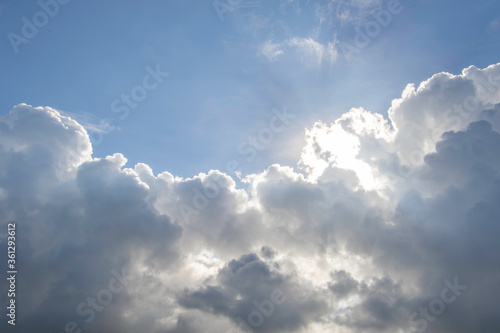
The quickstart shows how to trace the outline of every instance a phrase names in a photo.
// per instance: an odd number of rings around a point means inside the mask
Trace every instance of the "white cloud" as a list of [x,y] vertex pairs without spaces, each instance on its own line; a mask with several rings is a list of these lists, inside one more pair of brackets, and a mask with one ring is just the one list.
[[260,53],[270,61],[276,61],[278,58],[291,51],[298,56],[301,61],[305,63],[309,63],[318,66],[324,63],[331,64],[337,59],[338,55],[335,45],[336,41],[325,44],[322,44],[311,37],[305,38],[294,37],[280,43],[274,43],[269,40],[264,43],[260,46]]
[[334,46],[334,43],[329,43],[324,45],[316,41],[312,38],[299,38],[295,37],[287,41],[287,45],[297,49],[300,55],[306,59],[314,59],[317,64],[321,64],[324,61],[328,63],[334,62],[337,57],[337,52]]
[[[35,108],[22,103],[0,119],[0,211],[6,220],[18,220],[22,251],[18,252],[23,266],[19,278],[19,300],[24,319],[18,323],[20,331],[62,331],[68,321],[75,321],[82,328],[113,332],[232,332],[255,311],[261,311],[262,322],[254,331],[267,332],[406,332],[411,331],[410,315],[441,294],[444,279],[470,285],[445,313],[428,324],[427,332],[475,332],[498,331],[500,324],[496,311],[500,303],[494,292],[499,284],[497,263],[500,207],[500,134],[497,126],[500,95],[499,64],[481,70],[471,66],[460,75],[438,74],[417,86],[410,84],[389,109],[389,118],[355,107],[332,124],[318,123],[306,131],[307,139],[300,162],[303,172],[288,166],[273,165],[262,172],[244,177],[246,188],[238,188],[232,178],[216,169],[184,180],[167,172],[155,175],[146,163],[125,169],[126,158],[119,153],[103,158],[94,158],[88,134],[80,124],[50,108]],[[127,289],[117,294],[89,324],[75,311],[79,305],[109,286],[113,271],[126,267],[133,275]],[[283,293],[284,303],[273,303],[272,314],[264,315],[255,302],[270,309],[269,301],[275,289]],[[293,42],[294,47],[307,49],[313,59],[318,45],[303,40]]]
[[278,56],[282,55],[283,54],[283,50],[281,50],[281,48],[280,44],[273,43],[272,41],[268,40],[261,47],[261,52],[268,60],[272,62],[276,60]]

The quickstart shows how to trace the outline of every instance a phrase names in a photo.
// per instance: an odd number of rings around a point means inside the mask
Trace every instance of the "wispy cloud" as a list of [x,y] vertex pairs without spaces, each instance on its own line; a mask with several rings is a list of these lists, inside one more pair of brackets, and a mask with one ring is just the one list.
[[296,55],[302,62],[320,65],[323,63],[332,64],[337,59],[338,55],[336,48],[336,42],[330,42],[324,45],[320,43],[311,37],[305,38],[294,37],[280,43],[274,43],[269,40],[262,44],[260,48],[260,51],[262,55],[272,62],[277,60],[286,54],[291,55]]

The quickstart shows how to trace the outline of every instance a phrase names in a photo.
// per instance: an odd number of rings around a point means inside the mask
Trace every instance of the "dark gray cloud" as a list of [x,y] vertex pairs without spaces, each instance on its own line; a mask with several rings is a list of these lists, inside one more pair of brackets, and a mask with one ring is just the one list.
[[179,297],[179,303],[184,307],[227,316],[237,324],[241,329],[250,331],[267,332],[295,331],[300,328],[306,327],[309,321],[327,312],[327,304],[317,292],[304,293],[299,284],[294,280],[293,276],[288,276],[280,272],[276,265],[271,265],[261,260],[254,254],[248,254],[232,260],[217,273],[217,285],[210,285],[195,291],[186,290]]

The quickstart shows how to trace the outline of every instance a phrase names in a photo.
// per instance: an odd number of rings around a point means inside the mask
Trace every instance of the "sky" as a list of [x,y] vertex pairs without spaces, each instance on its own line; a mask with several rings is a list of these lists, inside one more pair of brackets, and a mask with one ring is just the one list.
[[[209,1],[123,1],[121,5],[91,1],[81,2],[72,0],[58,8],[57,13],[48,19],[26,43],[8,40],[9,32],[22,37],[23,17],[30,20],[41,8],[37,1],[3,1],[0,5],[0,28],[5,36],[0,46],[2,56],[0,109],[6,114],[14,105],[24,103],[35,106],[49,106],[74,115],[76,119],[105,131],[114,128],[102,138],[95,133],[95,155],[102,157],[118,151],[127,155],[130,166],[147,161],[156,173],[166,170],[183,177],[224,168],[227,161],[240,158],[237,145],[258,132],[272,118],[272,110],[285,108],[298,115],[291,127],[276,137],[276,144],[264,151],[243,169],[248,173],[256,172],[275,162],[290,164],[296,162],[300,154],[304,128],[316,120],[332,121],[352,107],[361,107],[383,114],[408,83],[418,83],[440,71],[458,74],[470,64],[482,68],[496,62],[499,51],[498,2],[491,1],[402,1],[385,25],[356,53],[343,55],[340,42],[355,46],[356,29],[364,29],[375,21],[374,14],[387,7],[387,3],[376,1],[263,1],[231,0],[235,7]],[[113,112],[112,102],[142,83],[148,66],[170,74],[122,120],[123,112]],[[281,54],[274,57],[269,49],[273,44]],[[330,53],[326,51],[331,44],[335,45]]]
[[392,0],[307,0],[123,1],[119,3],[69,0],[0,1],[0,188],[0,278],[7,280],[8,224],[16,222],[17,296],[7,296],[12,285],[0,283],[2,310],[16,298],[16,326],[8,322],[4,310],[0,326],[4,332],[139,332],[146,333],[197,332],[499,332],[500,324],[496,310],[500,302],[494,292],[500,283],[498,260],[500,221],[500,2],[492,0],[468,1]]

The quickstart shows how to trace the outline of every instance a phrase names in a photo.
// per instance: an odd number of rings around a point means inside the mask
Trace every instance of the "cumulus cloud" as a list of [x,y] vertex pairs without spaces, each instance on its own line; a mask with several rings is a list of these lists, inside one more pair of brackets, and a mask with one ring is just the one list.
[[283,274],[278,263],[269,264],[259,259],[257,255],[251,253],[232,260],[228,264],[218,271],[216,284],[205,286],[201,289],[192,291],[186,289],[179,297],[179,303],[186,308],[194,308],[206,312],[223,315],[234,320],[238,327],[243,330],[251,330],[255,329],[262,332],[282,332],[294,331],[305,326],[318,315],[327,311],[327,305],[317,290],[303,290],[292,274]]
[[[0,120],[0,211],[5,220],[18,221],[20,271],[18,277],[19,331],[61,332],[72,326],[87,332],[318,332],[498,332],[500,325],[496,311],[500,304],[495,292],[500,282],[497,255],[500,250],[500,132],[500,63],[484,69],[469,67],[459,75],[440,73],[417,85],[410,84],[391,105],[387,118],[358,107],[350,110],[330,125],[319,121],[305,131],[306,141],[298,166],[273,165],[262,172],[242,177],[244,186],[240,188],[230,176],[216,170],[186,178],[177,177],[166,171],[155,175],[146,163],[126,168],[126,158],[119,153],[102,158],[93,157],[89,135],[81,124],[49,107],[16,106]],[[315,50],[314,43],[296,39],[294,47]],[[268,51],[278,57],[278,48],[270,47]],[[0,268],[7,271],[6,263],[2,260]]]

